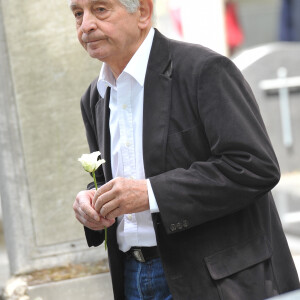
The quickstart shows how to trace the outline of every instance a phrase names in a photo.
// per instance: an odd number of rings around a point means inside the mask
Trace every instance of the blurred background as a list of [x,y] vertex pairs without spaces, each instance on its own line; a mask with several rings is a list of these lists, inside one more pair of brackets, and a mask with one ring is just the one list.
[[[189,41],[198,40],[205,44],[219,45],[216,40],[225,39],[226,46],[227,50],[219,46],[220,51],[225,51],[230,56],[239,51],[252,47],[263,44],[281,41],[300,41],[299,8],[299,1],[287,0],[228,0],[220,1],[216,0],[209,4],[202,1],[187,0],[187,2],[183,2],[179,0],[162,0],[156,2],[156,23],[158,28],[168,36],[176,39]],[[218,15],[218,19],[213,17]],[[218,39],[215,34],[219,34]],[[201,27],[196,24],[202,25]]]
[[[88,151],[79,106],[79,100],[91,81],[99,75],[101,63],[89,58],[77,41],[74,20],[66,1],[57,0],[11,1],[0,0],[0,190],[1,194],[0,217],[0,295],[8,299],[111,299],[111,289],[106,254],[103,248],[87,249],[82,228],[73,217],[72,204],[78,191],[84,188],[90,180],[76,159]],[[298,131],[300,124],[300,0],[210,0],[155,0],[155,25],[163,34],[174,39],[201,44],[231,58],[240,69],[251,86],[259,105],[282,170],[282,179],[273,193],[299,273],[300,267],[300,140]],[[87,289],[90,298],[85,297]]]

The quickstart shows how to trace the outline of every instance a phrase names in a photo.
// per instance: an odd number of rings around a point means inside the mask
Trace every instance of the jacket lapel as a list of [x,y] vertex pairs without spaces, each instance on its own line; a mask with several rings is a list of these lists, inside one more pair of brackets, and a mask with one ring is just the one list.
[[100,153],[101,151],[101,158],[105,159],[106,163],[102,165],[105,178],[107,182],[112,179],[111,163],[110,146],[110,139],[109,122],[110,112],[109,108],[110,92],[110,88],[108,87],[105,94],[104,99],[100,99],[97,103],[95,109],[96,118],[97,137]]
[[165,170],[165,159],[167,138],[168,130],[171,99],[172,67],[172,62],[169,56],[168,40],[157,31],[156,31],[150,55],[146,74],[144,92],[144,104],[143,127],[143,154],[146,179],[162,172]]
[[[95,114],[97,133],[97,137],[99,149],[101,153],[101,157],[107,161],[102,165],[105,179],[106,183],[112,179],[111,163],[110,136],[109,124],[110,112],[109,105],[110,97],[110,93],[111,89],[108,87],[105,94],[104,99],[100,98],[95,107]],[[108,249],[110,257],[114,257],[114,263],[123,263],[120,259],[116,236],[117,222],[115,222],[112,226],[108,228],[108,233],[109,249]]]

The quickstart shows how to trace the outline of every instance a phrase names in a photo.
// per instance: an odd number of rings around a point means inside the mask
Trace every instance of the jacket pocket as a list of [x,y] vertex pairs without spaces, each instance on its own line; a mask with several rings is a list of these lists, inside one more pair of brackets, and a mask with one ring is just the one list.
[[258,236],[244,243],[236,245],[214,254],[205,258],[206,265],[211,277],[215,282],[217,286],[220,298],[223,300],[262,300],[266,298],[278,295],[278,291],[273,272],[271,260],[272,250],[264,236]]
[[182,168],[189,168],[192,163],[198,161],[206,161],[210,154],[208,143],[201,125],[197,123],[195,126],[186,129],[182,131],[176,132],[168,135],[167,144],[167,153],[166,158],[167,166],[168,170],[181,167]]

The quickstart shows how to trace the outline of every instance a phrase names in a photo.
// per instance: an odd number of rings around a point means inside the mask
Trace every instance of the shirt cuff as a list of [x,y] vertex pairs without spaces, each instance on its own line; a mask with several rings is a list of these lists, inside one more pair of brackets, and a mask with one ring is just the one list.
[[151,213],[158,213],[159,211],[158,205],[154,195],[152,187],[149,179],[147,179],[147,186],[149,202],[150,210]]

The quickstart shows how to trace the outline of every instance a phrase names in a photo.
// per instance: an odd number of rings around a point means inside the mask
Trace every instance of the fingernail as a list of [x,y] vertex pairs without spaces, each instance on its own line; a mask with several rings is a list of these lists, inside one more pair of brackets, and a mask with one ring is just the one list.
[[96,221],[100,221],[100,220],[99,216],[95,216],[94,219]]

